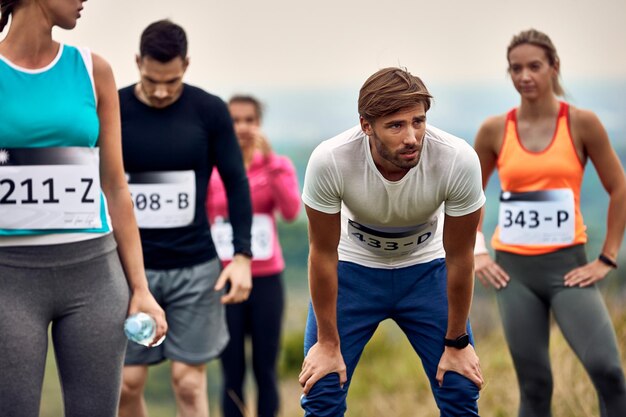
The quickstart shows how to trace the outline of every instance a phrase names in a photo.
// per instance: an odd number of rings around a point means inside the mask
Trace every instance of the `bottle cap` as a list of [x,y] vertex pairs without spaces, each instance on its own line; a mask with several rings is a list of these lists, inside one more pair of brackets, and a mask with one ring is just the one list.
[[141,322],[139,320],[128,319],[125,323],[125,329],[127,333],[131,333],[133,334],[138,332],[141,330],[142,326]]

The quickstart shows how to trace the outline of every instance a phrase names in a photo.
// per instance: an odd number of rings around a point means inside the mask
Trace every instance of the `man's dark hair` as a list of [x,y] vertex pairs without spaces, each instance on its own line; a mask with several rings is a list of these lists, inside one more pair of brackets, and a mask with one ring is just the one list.
[[184,29],[180,26],[168,20],[161,20],[151,24],[143,31],[140,41],[140,54],[141,58],[148,56],[160,62],[164,63],[168,62],[177,57],[181,57],[184,60],[187,56],[187,38]]
[[399,111],[409,109],[422,102],[425,111],[429,111],[432,97],[420,78],[411,74],[404,68],[388,67],[378,71],[368,78],[361,88],[358,101],[358,110],[361,117],[370,122],[374,121],[379,118]]

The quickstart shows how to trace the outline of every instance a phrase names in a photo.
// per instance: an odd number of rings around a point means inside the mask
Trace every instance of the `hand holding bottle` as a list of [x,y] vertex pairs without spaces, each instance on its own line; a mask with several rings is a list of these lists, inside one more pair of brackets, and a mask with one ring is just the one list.
[[124,324],[124,331],[128,339],[133,342],[149,347],[154,347],[160,345],[165,338],[164,334],[158,341],[154,342],[156,335],[156,321],[150,315],[140,312],[132,315],[127,318]]

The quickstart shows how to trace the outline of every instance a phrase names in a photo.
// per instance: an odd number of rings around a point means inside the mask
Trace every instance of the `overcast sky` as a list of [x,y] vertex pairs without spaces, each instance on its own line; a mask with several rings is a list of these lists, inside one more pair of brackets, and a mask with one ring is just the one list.
[[533,27],[545,31],[553,40],[561,57],[564,80],[626,79],[626,47],[625,0],[430,0],[313,0],[91,0],[86,3],[77,27],[72,31],[57,31],[55,36],[65,42],[89,47],[107,59],[113,66],[119,86],[138,80],[133,56],[137,52],[140,33],[150,22],[167,17],[185,28],[189,37],[191,65],[186,80],[213,91],[224,92],[258,87],[283,89],[316,89],[326,87],[358,87],[370,74],[383,67],[402,65],[429,83],[501,80],[505,77],[505,50],[514,32]]

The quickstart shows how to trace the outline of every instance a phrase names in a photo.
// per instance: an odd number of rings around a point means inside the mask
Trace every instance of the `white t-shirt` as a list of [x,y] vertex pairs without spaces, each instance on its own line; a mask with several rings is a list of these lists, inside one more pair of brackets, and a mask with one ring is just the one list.
[[338,250],[339,260],[352,262],[369,267],[392,269],[423,263],[445,256],[442,240],[444,213],[451,216],[463,216],[482,208],[485,200],[481,184],[481,171],[478,158],[472,147],[461,139],[428,124],[419,163],[399,181],[390,181],[384,178],[375,165],[370,149],[368,136],[357,126],[321,143],[311,155],[306,171],[302,199],[307,206],[324,213],[331,214],[341,212],[341,236]]

